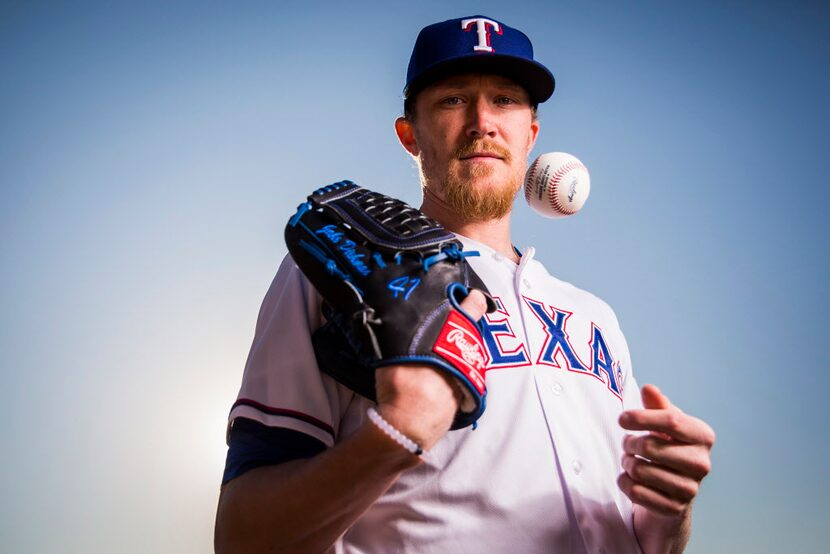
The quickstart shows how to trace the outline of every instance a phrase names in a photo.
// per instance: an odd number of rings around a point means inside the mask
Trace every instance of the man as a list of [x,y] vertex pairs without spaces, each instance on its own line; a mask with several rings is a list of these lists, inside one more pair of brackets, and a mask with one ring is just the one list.
[[[531,44],[524,34],[492,19],[479,16],[441,22],[423,29],[416,42],[407,75],[405,114],[394,124],[399,140],[420,166],[424,196],[422,210],[459,236],[466,250],[479,250],[481,257],[468,259],[499,305],[497,312],[486,315],[484,336],[493,361],[487,372],[488,406],[477,427],[448,432],[458,403],[448,378],[428,367],[400,366],[377,371],[377,412],[393,428],[428,452],[416,457],[365,415],[373,404],[317,371],[308,335],[321,324],[320,299],[290,259],[284,261],[264,301],[239,397],[231,412],[230,449],[216,523],[216,549],[223,552],[437,552],[681,552],[689,537],[692,503],[702,478],[708,473],[714,433],[704,422],[683,413],[654,387],[637,388],[624,338],[611,309],[597,298],[549,275],[530,248],[520,254],[510,242],[510,210],[540,128],[535,108],[552,94],[555,81],[548,70],[533,59]],[[484,296],[474,290],[462,306],[476,318],[485,314]]]

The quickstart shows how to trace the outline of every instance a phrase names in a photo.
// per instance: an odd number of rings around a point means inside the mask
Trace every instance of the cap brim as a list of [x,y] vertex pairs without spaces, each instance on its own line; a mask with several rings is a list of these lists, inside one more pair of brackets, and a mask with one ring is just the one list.
[[538,62],[515,56],[493,54],[469,56],[436,63],[422,72],[417,79],[408,85],[404,91],[404,98],[411,98],[428,86],[444,78],[463,73],[492,73],[502,75],[515,81],[527,90],[532,103],[537,104],[544,102],[549,99],[555,89],[555,81],[551,72]]

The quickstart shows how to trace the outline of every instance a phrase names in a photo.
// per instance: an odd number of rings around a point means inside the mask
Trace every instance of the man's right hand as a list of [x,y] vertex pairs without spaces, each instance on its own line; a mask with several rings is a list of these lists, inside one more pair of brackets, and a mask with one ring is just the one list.
[[[454,377],[429,366],[408,364],[381,368],[376,371],[377,410],[390,424],[427,451],[445,435],[450,428],[461,400],[460,384],[456,383]],[[477,321],[486,313],[487,303],[483,293],[473,289],[461,304],[461,308]]]

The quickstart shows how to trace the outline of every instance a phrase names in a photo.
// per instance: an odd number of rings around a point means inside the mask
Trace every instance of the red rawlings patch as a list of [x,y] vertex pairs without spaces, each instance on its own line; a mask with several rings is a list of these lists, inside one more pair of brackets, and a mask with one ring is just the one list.
[[454,367],[466,376],[480,394],[484,394],[485,388],[484,374],[490,361],[488,352],[484,345],[478,329],[466,318],[456,311],[451,311],[439,335],[433,351],[449,362]]

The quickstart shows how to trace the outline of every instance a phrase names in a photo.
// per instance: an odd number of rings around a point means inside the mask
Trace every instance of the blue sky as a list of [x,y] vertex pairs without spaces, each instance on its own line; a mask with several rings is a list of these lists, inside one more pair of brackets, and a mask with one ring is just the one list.
[[276,4],[268,2],[148,3],[0,3],[0,307],[0,430],[4,446],[0,471],[0,550],[6,552],[203,552],[209,550],[224,453],[224,421],[238,388],[260,301],[283,255],[282,227],[309,190],[343,177],[418,204],[417,171],[393,135],[409,51],[420,27],[438,20],[482,13],[522,29],[534,40],[536,55],[557,77],[557,91],[541,110],[542,131],[534,154],[561,150],[577,155],[592,172],[592,195],[582,213],[564,220],[543,220],[518,201],[513,239],[520,248],[532,244],[553,274],[598,294],[614,307],[628,339],[639,381],[657,383],[680,407],[709,421],[718,433],[713,470],[699,497],[691,552],[819,552],[827,515],[828,480],[821,476],[829,454],[825,394],[830,383],[821,330],[828,303],[827,135],[830,8],[820,2],[665,3],[541,2],[422,2]]

